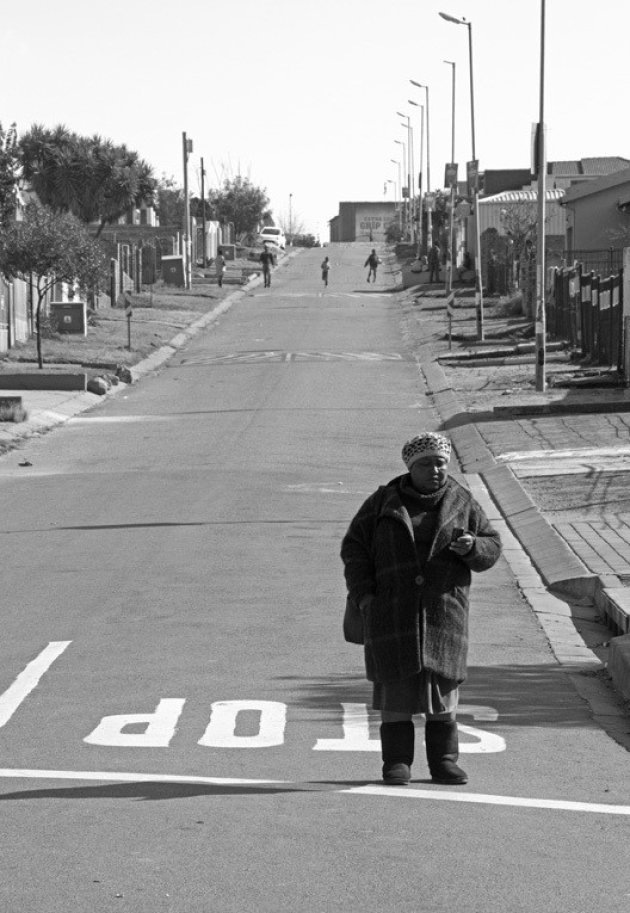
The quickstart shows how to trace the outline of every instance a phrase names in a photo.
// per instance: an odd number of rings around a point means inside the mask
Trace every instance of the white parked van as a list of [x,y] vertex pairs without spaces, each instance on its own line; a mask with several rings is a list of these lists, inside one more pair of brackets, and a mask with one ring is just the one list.
[[284,232],[281,228],[274,226],[266,226],[260,231],[259,240],[263,243],[270,243],[277,246],[280,249],[284,250],[286,245],[286,240]]

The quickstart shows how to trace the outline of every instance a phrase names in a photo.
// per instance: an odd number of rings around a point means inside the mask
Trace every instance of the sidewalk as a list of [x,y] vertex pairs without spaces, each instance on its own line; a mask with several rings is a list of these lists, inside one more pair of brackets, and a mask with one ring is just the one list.
[[630,697],[630,391],[612,387],[579,388],[572,379],[579,368],[550,343],[547,367],[550,375],[567,386],[549,386],[545,394],[534,391],[535,366],[531,342],[509,340],[511,326],[522,329],[523,320],[485,321],[486,341],[477,343],[474,311],[469,298],[460,298],[452,326],[451,352],[448,348],[446,310],[443,291],[416,288],[406,295],[412,334],[422,341],[416,351],[429,393],[451,439],[464,472],[479,474],[502,515],[549,590],[592,601],[612,631],[607,664],[616,689],[626,698]]
[[[28,418],[22,423],[0,422],[0,456],[17,448],[22,448],[27,440],[34,435],[41,434],[67,421],[74,416],[88,410],[104,400],[104,396],[116,395],[127,388],[130,384],[120,381],[108,389],[105,394],[97,394],[81,390],[24,389],[0,389],[0,398],[20,396]],[[253,288],[261,284],[263,278],[258,274],[220,301],[213,309],[204,314],[146,358],[127,369],[130,383],[134,383],[157,369],[194,336],[213,322]],[[291,259],[301,253],[299,248],[288,252],[277,265],[279,269],[284,268]]]

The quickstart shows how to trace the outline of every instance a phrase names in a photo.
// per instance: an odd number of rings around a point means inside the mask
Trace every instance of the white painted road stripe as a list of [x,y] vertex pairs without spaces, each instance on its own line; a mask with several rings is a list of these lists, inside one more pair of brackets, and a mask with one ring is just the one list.
[[354,795],[380,796],[455,802],[557,810],[630,816],[630,806],[615,805],[557,800],[504,796],[435,790],[429,790],[405,787],[371,786],[363,786],[342,791]]
[[46,648],[31,662],[23,670],[9,687],[0,697],[0,729],[7,723],[20,705],[35,688],[44,674],[58,657],[66,650],[71,641],[62,641],[60,642],[50,642]]
[[[572,811],[630,816],[630,806],[623,806],[559,800],[541,799],[419,789],[415,788],[378,786],[374,785],[338,790],[345,794],[394,798],[418,799],[529,808],[537,808],[560,811]],[[283,780],[231,778],[152,774],[133,772],[105,771],[81,771],[34,769],[5,769],[0,769],[0,778],[12,779],[67,780],[110,782],[178,783],[223,786],[250,786],[281,785],[291,787],[292,781]]]
[[194,776],[153,774],[111,771],[79,771],[35,769],[0,769],[0,778],[23,779],[51,779],[95,781],[177,783],[205,784],[223,786],[252,786],[270,784],[284,784],[289,781],[261,779],[225,778]]

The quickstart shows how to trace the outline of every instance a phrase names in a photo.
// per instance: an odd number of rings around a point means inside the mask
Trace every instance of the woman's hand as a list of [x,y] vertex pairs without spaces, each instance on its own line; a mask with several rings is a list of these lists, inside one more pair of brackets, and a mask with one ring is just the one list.
[[460,557],[464,556],[472,550],[475,542],[475,537],[469,533],[465,533],[450,544],[450,550]]

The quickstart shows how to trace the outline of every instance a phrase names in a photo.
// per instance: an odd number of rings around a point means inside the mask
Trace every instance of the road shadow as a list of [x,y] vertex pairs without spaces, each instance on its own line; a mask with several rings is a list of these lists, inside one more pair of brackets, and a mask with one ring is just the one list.
[[[551,662],[545,664],[519,665],[469,666],[469,677],[461,688],[460,703],[494,708],[498,713],[498,719],[492,721],[492,731],[499,731],[505,727],[536,727],[547,726],[555,728],[600,728],[593,720],[589,709],[578,696],[566,670],[560,665]],[[308,709],[321,710],[324,718],[329,720],[338,714],[338,705],[345,703],[364,703],[370,709],[372,700],[372,685],[360,676],[340,674],[316,677],[284,676],[280,680],[290,685],[300,704]],[[471,718],[462,713],[459,717],[463,723],[471,723]]]
[[368,288],[364,288],[363,287],[356,289],[352,290],[352,294],[391,294],[396,293],[400,291],[400,289],[396,287]]
[[177,800],[202,797],[249,796],[275,795],[293,793],[337,791],[381,783],[379,779],[363,780],[335,780],[292,782],[256,786],[183,783],[174,783],[163,781],[116,783],[101,783],[97,785],[87,785],[39,788],[0,793],[0,801],[38,800],[47,799],[76,800],[111,800],[126,799],[144,801],[156,801]]

